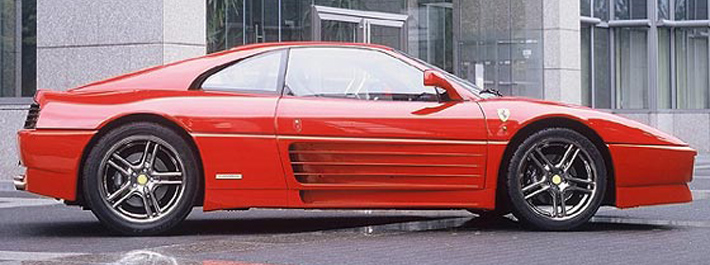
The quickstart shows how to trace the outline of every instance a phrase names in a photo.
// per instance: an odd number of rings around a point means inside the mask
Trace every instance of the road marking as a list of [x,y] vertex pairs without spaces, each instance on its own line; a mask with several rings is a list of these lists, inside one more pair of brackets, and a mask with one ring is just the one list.
[[693,200],[700,200],[709,199],[710,197],[710,190],[691,190]]
[[86,255],[86,253],[75,253],[67,252],[63,253],[49,252],[31,252],[9,251],[0,251],[0,260],[23,261],[45,261],[60,258],[82,255]]
[[62,202],[56,200],[50,199],[46,199],[24,198],[10,198],[4,197],[6,198],[0,198],[0,209],[14,208],[25,207],[32,207],[41,206],[56,205]]
[[594,223],[601,223],[624,224],[646,225],[669,226],[696,227],[697,228],[710,228],[710,222],[706,221],[692,221],[670,220],[646,219],[627,217],[601,216],[594,216],[590,221]]

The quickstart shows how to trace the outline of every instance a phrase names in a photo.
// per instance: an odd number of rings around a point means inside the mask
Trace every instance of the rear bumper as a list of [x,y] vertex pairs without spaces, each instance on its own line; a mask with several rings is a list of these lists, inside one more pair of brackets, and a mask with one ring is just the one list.
[[76,200],[79,171],[82,156],[85,147],[96,131],[56,130],[43,130],[26,129],[18,131],[18,140],[21,162],[27,169],[25,174],[21,177],[15,177],[16,188],[20,188],[33,193],[70,201]]
[[687,184],[692,180],[693,168],[696,151],[689,147],[677,146],[638,145],[626,144],[608,144],[612,156],[616,189],[616,207],[625,208],[649,205],[655,205],[677,203],[683,203],[692,201],[692,196]]

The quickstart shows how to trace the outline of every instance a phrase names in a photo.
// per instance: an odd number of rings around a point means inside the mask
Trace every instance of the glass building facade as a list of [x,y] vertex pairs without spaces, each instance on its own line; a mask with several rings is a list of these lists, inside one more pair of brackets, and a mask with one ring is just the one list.
[[36,0],[0,0],[0,103],[4,102],[3,98],[31,97],[34,93],[36,89],[36,27],[35,23],[36,9]]
[[[543,0],[265,0],[206,0],[207,53],[252,43],[319,40],[376,43],[395,47],[484,87],[496,89],[507,95],[544,98]],[[710,26],[708,0],[579,0],[582,104],[603,109],[645,111],[710,109]],[[6,99],[32,96],[36,88],[36,0],[0,0],[0,102],[11,102]]]
[[640,110],[705,109],[709,108],[710,47],[708,43],[708,31],[710,24],[708,17],[708,0],[581,0],[580,5],[583,103],[590,106],[608,109],[631,109]]
[[406,52],[485,87],[496,88],[505,94],[543,98],[542,45],[542,0],[500,0],[496,1],[474,0],[461,1],[441,0],[207,0],[207,39],[208,53],[252,43],[283,41],[307,41],[312,40],[358,42],[384,44]]

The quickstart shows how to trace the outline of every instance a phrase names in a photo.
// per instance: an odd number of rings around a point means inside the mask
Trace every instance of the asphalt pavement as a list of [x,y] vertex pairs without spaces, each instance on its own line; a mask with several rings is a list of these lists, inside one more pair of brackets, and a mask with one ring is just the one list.
[[0,265],[29,264],[210,264],[442,264],[710,264],[710,156],[700,156],[696,164],[696,174],[691,186],[695,199],[693,203],[620,210],[609,207],[602,208],[589,224],[575,232],[536,232],[523,230],[512,217],[497,219],[483,219],[464,211],[358,211],[282,210],[260,209],[206,213],[197,207],[184,223],[168,235],[153,237],[123,237],[111,233],[101,226],[92,214],[77,207],[68,207],[53,200],[0,187]]

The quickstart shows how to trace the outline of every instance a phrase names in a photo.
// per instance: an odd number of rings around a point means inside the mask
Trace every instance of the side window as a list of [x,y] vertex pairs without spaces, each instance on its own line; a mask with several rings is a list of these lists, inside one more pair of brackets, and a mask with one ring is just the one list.
[[202,88],[206,90],[240,91],[253,92],[267,92],[274,93],[278,91],[278,83],[281,67],[282,58],[285,51],[277,51],[245,59],[223,69],[207,78],[202,84]]
[[291,48],[286,80],[287,91],[292,95],[299,96],[333,97],[369,100],[412,101],[439,101],[437,91],[432,87],[423,86],[423,72],[416,68],[396,58],[381,52],[367,49],[347,48]]

